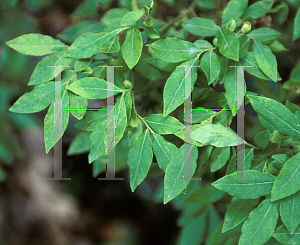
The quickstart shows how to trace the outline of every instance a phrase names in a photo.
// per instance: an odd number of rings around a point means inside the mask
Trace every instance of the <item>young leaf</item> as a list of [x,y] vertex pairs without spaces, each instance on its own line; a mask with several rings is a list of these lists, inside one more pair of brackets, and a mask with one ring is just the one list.
[[12,48],[18,52],[19,52],[26,55],[39,56],[50,54],[61,50],[66,48],[68,46],[66,45],[60,41],[49,36],[36,33],[32,33],[30,34],[26,34],[6,42],[7,45]]
[[216,53],[212,50],[210,51],[205,53],[202,58],[201,61],[201,67],[202,69],[205,73],[207,77],[208,82],[208,86],[209,85],[215,81],[218,77],[220,73],[221,65],[219,61],[219,59]]
[[245,174],[245,179],[238,179],[236,173],[231,174],[224,177],[212,183],[212,185],[220,190],[224,191],[228,193],[233,196],[243,199],[255,199],[261,196],[264,196],[270,194],[275,178],[274,176],[267,173],[262,173],[258,171],[254,170],[248,170],[244,172]]
[[90,136],[91,148],[88,158],[89,158],[89,163],[93,162],[95,160],[102,155],[104,155],[106,152],[106,141],[105,143],[106,137],[106,121],[105,121],[101,123],[94,132],[92,132]]
[[272,7],[274,3],[274,1],[272,0],[264,0],[256,2],[247,8],[244,18],[245,20],[250,19],[255,19],[260,17],[266,14]]
[[222,230],[222,233],[224,233],[240,224],[241,223],[245,220],[258,203],[258,199],[241,199],[234,197],[233,196],[231,203],[228,208],[226,212],[226,213]]
[[82,132],[75,136],[75,137],[72,141],[69,148],[67,152],[67,155],[81,154],[87,151],[91,148],[91,144],[90,139],[91,132]]
[[79,120],[83,117],[86,111],[88,103],[88,101],[87,99],[77,95],[78,94],[71,93],[73,92],[67,91],[69,92],[69,96],[70,102],[69,100],[70,106],[70,111],[73,116]]
[[255,58],[260,69],[269,77],[275,82],[277,81],[277,61],[275,56],[272,52],[269,47],[263,44],[258,40],[254,39],[254,52]]
[[272,201],[275,201],[282,198],[287,197],[295,193],[300,190],[300,167],[299,163],[300,159],[300,153],[298,153],[298,154],[289,159],[284,165],[275,181],[274,185],[272,189],[272,193],[271,195]]
[[281,200],[280,201],[280,213],[281,219],[290,232],[290,234],[294,233],[296,229],[300,223],[300,192],[298,192],[288,197]]
[[249,244],[262,245],[269,240],[273,233],[275,229],[277,223],[278,215],[278,202],[271,202],[270,198],[265,199],[255,210],[251,212],[248,218],[243,225],[242,229],[242,233],[238,244]]
[[235,20],[243,15],[248,5],[248,0],[232,0],[230,1],[229,1],[226,7],[223,12],[222,17],[222,24],[225,25],[232,19],[236,19]]
[[300,37],[300,8],[299,8],[296,15],[294,23],[293,39],[294,41]]
[[291,234],[288,231],[285,227],[286,226],[281,225],[273,234],[273,238],[274,236],[278,242],[279,241],[282,244],[289,244],[293,245],[298,244],[300,243],[300,227],[296,229],[295,233]]
[[159,166],[162,170],[166,171],[166,168],[168,164],[173,157],[177,152],[177,147],[173,144],[167,141],[161,136],[158,134],[154,133],[152,138],[153,140],[153,150],[157,160]]
[[132,192],[136,189],[136,188],[145,178],[146,177],[152,162],[153,156],[151,139],[150,138],[149,130],[147,128],[142,135],[136,140],[133,146],[130,150],[128,154],[128,164],[130,171],[130,185]]
[[234,146],[239,145],[244,143],[244,140],[239,137],[231,128],[223,126],[224,125],[218,124],[208,124],[203,126],[202,126],[197,129],[194,131],[192,131],[192,139],[193,139],[205,145],[212,145],[218,147]]
[[233,60],[239,61],[239,40],[236,34],[235,33],[230,31],[226,28],[222,26],[221,26],[217,35],[219,52],[226,57]]
[[[165,173],[164,182],[164,204],[168,203],[171,200],[178,196],[187,186],[191,180],[187,179],[179,179],[184,177],[184,164],[192,164],[192,168],[191,170],[193,175],[196,169],[196,163],[198,156],[198,150],[196,146],[191,145],[185,146],[184,143],[179,149],[167,166]],[[184,147],[188,147],[189,151],[185,159],[185,154]]]
[[127,32],[125,41],[122,45],[121,52],[122,52],[122,56],[129,68],[132,69],[138,62],[140,58],[143,46],[143,42],[141,34],[138,28],[137,27],[133,27]]
[[168,38],[166,39],[162,39],[152,43],[152,44],[147,45],[145,46],[149,46],[156,56],[163,60],[167,61],[168,62],[175,63],[180,62],[194,58],[198,54],[202,51],[194,44],[180,39],[174,38]]
[[262,42],[260,43],[266,44],[270,43],[276,39],[281,33],[273,29],[269,28],[261,28],[253,30],[248,34],[247,34],[248,36],[260,41]]
[[273,126],[280,132],[292,136],[300,137],[300,127],[298,124],[298,118],[283,105],[275,100],[268,98],[259,96],[247,95],[255,111],[264,119]]
[[184,129],[184,125],[177,119],[171,116],[169,116],[163,117],[163,114],[151,114],[151,115],[145,118],[145,120],[147,123],[156,133],[161,134],[173,134],[183,129]]
[[138,19],[139,20],[142,17],[145,12],[144,10],[139,10],[141,11],[131,11],[127,13],[123,16],[121,21],[121,25],[124,26],[134,25]]
[[[66,88],[76,94],[88,99],[103,99],[107,98],[107,90],[108,84],[107,86],[107,81],[100,79],[96,77],[88,77],[77,80],[68,86]],[[118,94],[118,93],[122,92],[122,89],[117,87],[118,86],[114,86],[114,95]]]
[[223,147],[221,148],[216,148],[213,153],[212,152],[211,159],[210,168],[211,172],[214,172],[220,169],[224,166],[225,166],[230,157],[230,147]]
[[193,34],[200,36],[214,36],[216,35],[218,31],[218,27],[214,22],[214,21],[209,19],[198,17],[196,17],[186,21],[181,25],[185,28],[183,29],[185,29]]
[[[168,79],[165,85],[163,94],[164,106],[163,116],[165,117],[173,111],[185,101],[185,67],[183,66],[197,66],[198,62],[198,58],[194,58],[183,63],[181,67],[177,67],[175,70]],[[197,77],[196,67],[190,67],[188,68],[191,73],[192,81],[191,88],[191,92],[193,89],[193,87]]]

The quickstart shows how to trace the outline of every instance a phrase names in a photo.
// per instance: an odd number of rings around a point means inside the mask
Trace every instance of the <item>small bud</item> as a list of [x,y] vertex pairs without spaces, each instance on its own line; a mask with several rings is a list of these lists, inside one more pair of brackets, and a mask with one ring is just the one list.
[[128,80],[124,80],[124,82],[123,82],[126,87],[130,89],[131,87],[132,89],[132,83]]
[[235,30],[236,26],[236,22],[233,18],[231,21],[229,21],[226,27],[226,28],[232,32]]
[[213,40],[213,44],[216,48],[218,44],[218,39],[216,38],[214,38]]
[[249,32],[251,29],[251,23],[247,21],[243,24],[243,25],[241,29],[242,33],[244,33],[244,34]]

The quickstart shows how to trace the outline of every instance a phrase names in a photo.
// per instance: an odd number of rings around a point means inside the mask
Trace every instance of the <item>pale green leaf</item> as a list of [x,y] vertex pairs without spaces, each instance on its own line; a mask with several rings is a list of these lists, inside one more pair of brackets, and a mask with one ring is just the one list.
[[82,132],[75,136],[75,137],[72,141],[69,148],[67,152],[67,156],[68,155],[80,154],[86,152],[91,148],[91,144],[90,139],[91,132]]
[[214,110],[210,110],[206,109],[203,107],[199,107],[197,108],[192,110],[192,123],[200,123],[202,121],[207,120],[215,116],[216,116],[216,112]]
[[223,11],[222,18],[222,24],[225,25],[232,19],[236,19],[235,20],[243,15],[248,5],[248,0],[230,0],[227,5]]
[[288,231],[282,224],[273,234],[273,238],[274,236],[278,242],[279,241],[281,244],[290,245],[296,245],[300,243],[300,227],[295,230],[295,233],[291,234]]
[[202,58],[201,61],[201,68],[205,73],[208,81],[208,85],[209,85],[215,81],[218,77],[220,73],[221,65],[219,61],[219,59],[216,53],[212,50],[210,51],[205,53]]
[[211,172],[214,172],[220,169],[224,166],[225,166],[230,157],[230,147],[219,147],[221,148],[216,148],[213,152],[211,156],[211,160],[210,167]]
[[91,133],[90,137],[91,147],[90,152],[88,157],[89,159],[89,163],[93,162],[95,160],[106,153],[106,121],[103,121],[96,129],[95,131]]
[[83,117],[86,111],[88,103],[88,101],[87,99],[77,95],[78,94],[71,93],[73,92],[67,91],[69,92],[69,96],[70,102],[69,100],[70,106],[70,112],[73,116],[79,120]]
[[102,53],[107,53],[118,52],[120,49],[119,36],[116,32],[115,35],[111,37],[108,41],[103,44],[102,43],[101,49],[100,49]]
[[216,35],[218,31],[218,27],[214,22],[214,21],[209,19],[198,17],[196,17],[189,20],[185,21],[182,25],[185,29],[193,34],[200,36],[214,36]]
[[226,28],[222,26],[221,26],[217,35],[219,52],[224,56],[230,59],[238,61],[239,59],[239,40],[236,34],[235,33],[230,31]]
[[153,130],[154,131],[159,134],[173,134],[183,129],[184,129],[184,125],[177,119],[171,116],[169,116],[163,117],[163,114],[151,114],[151,115],[145,118],[145,120],[147,123]]
[[127,13],[123,16],[121,21],[121,25],[124,26],[134,25],[138,19],[139,20],[142,17],[145,12],[144,10],[139,10],[141,11],[131,11]]
[[100,124],[105,120],[106,122],[106,110],[100,110],[98,111],[91,111],[84,115],[83,119],[80,120],[76,122],[75,126],[80,129],[88,131],[95,131],[99,124]]
[[255,38],[255,39],[260,41],[264,44],[268,44],[275,40],[281,33],[275,30],[270,28],[264,27],[265,28],[261,28],[253,30],[250,33],[246,34],[250,37]]
[[254,3],[250,6],[248,8],[245,13],[244,18],[245,20],[250,19],[255,19],[260,17],[266,14],[272,7],[274,3],[274,1],[272,0],[262,0],[264,1],[259,1]]

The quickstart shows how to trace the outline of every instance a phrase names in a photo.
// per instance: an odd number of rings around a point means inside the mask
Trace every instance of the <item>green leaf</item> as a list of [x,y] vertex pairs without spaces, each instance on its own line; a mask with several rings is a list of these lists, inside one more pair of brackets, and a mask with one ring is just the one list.
[[208,110],[203,107],[199,107],[195,109],[192,109],[192,123],[200,123],[202,121],[207,120],[215,116],[216,116],[216,112],[212,110]]
[[111,37],[108,41],[103,44],[102,43],[101,49],[100,49],[102,53],[109,53],[118,52],[120,49],[119,36],[116,32],[115,35]]
[[95,160],[106,153],[106,125],[107,127],[106,121],[103,121],[96,129],[95,131],[90,134],[91,149],[88,157],[89,159],[89,163],[93,162]]
[[[163,116],[165,117],[173,111],[185,101],[185,67],[183,66],[197,66],[198,62],[198,58],[194,58],[183,63],[181,67],[177,67],[175,70],[167,80],[166,84],[165,85],[163,94],[164,106]],[[194,85],[194,84],[197,78],[197,71],[196,67],[189,67],[188,69],[190,70],[192,79],[191,90],[192,92]]]
[[239,51],[239,56],[240,58],[245,57],[248,53],[249,48],[250,44],[250,38],[246,35],[241,35],[239,38],[239,42],[240,46]]
[[280,132],[292,136],[300,137],[300,127],[298,124],[298,118],[283,105],[275,100],[268,98],[259,96],[247,95],[255,111],[264,119],[276,128]]
[[76,122],[75,126],[80,129],[88,131],[95,131],[98,126],[105,120],[106,122],[106,110],[101,110],[97,111],[91,111],[84,115],[83,119],[80,120]]
[[203,50],[208,49],[213,49],[213,46],[206,40],[198,40],[193,43],[199,48]]
[[[164,204],[168,203],[171,200],[178,196],[187,186],[191,180],[187,179],[179,179],[183,178],[188,176],[184,176],[184,164],[192,164],[192,168],[191,170],[193,175],[196,169],[196,163],[198,156],[198,150],[196,146],[191,145],[187,145],[183,144],[179,149],[167,166],[165,173],[164,182]],[[184,147],[188,147],[188,153],[185,159],[184,155]]]
[[236,173],[231,174],[224,177],[212,183],[212,185],[221,190],[228,193],[233,196],[243,199],[255,199],[261,196],[264,196],[270,194],[275,178],[274,176],[267,173],[262,173],[258,171],[254,170],[248,170],[244,172],[245,179],[238,179]]
[[[38,63],[33,72],[30,78],[28,85],[35,85],[43,83],[51,80],[55,78],[55,77],[69,66],[72,60],[69,58],[63,57],[63,56],[65,52],[63,51],[64,52],[59,52],[44,58]],[[58,69],[55,66],[63,66]],[[54,67],[46,67],[48,66],[52,66]]]
[[133,102],[132,99],[132,91],[130,90],[128,90],[124,92],[124,101],[126,106],[127,122],[128,123],[129,123],[131,119],[132,107]]
[[[68,124],[69,118],[69,111],[67,110],[62,110],[62,115],[58,107],[58,112],[60,113],[54,113],[54,102],[52,102],[44,119],[44,138],[45,144],[46,154],[48,154],[49,150],[53,147],[62,136],[66,129]],[[69,99],[67,90],[65,89],[62,93],[62,109],[69,109]],[[61,120],[62,130],[59,135],[55,138],[54,139],[55,128],[55,124],[57,124],[58,119],[61,115]]]
[[147,36],[152,39],[159,39],[160,37],[160,35],[156,29],[150,26],[145,26],[145,29],[144,29]]
[[294,234],[290,234],[286,228],[282,225],[273,233],[273,237],[275,237],[277,241],[278,241],[282,244],[292,245],[299,244],[300,242],[300,228],[297,229]]
[[211,160],[210,167],[211,172],[214,172],[220,169],[224,166],[225,166],[230,157],[230,147],[223,147],[221,148],[216,148],[213,152],[211,156]]
[[173,144],[167,141],[161,136],[158,134],[154,133],[152,138],[153,140],[153,151],[155,155],[159,166],[162,170],[166,171],[166,168],[170,161],[177,152],[177,147]]
[[69,96],[70,102],[69,100],[70,106],[70,111],[73,116],[79,120],[83,117],[86,111],[88,103],[88,101],[87,99],[77,95],[69,91]]
[[36,33],[32,33],[30,34],[26,34],[18,37],[6,42],[7,45],[18,52],[26,55],[39,56],[50,54],[61,50],[66,48],[68,46],[66,45],[60,41],[49,36]]
[[242,229],[242,233],[238,244],[264,245],[263,244],[269,240],[273,233],[275,229],[277,223],[278,215],[278,202],[271,202],[270,197],[261,203],[253,212],[251,212],[248,218],[243,225]]
[[214,21],[209,19],[198,17],[196,17],[186,21],[181,25],[185,28],[183,29],[185,29],[193,34],[200,36],[214,36],[216,35],[218,31],[218,27],[214,22]]
[[294,194],[295,193],[300,190],[300,167],[299,163],[300,157],[300,153],[298,153],[298,154],[289,159],[284,165],[275,181],[274,185],[272,189],[272,193],[271,195],[272,201],[275,201]]
[[131,11],[127,13],[122,17],[121,24],[123,26],[127,26],[134,25],[138,19],[139,20],[142,17],[145,12],[144,10],[139,10],[141,11]]
[[253,210],[257,204],[258,203],[258,199],[241,199],[234,197],[231,202],[226,212],[223,226],[222,230],[222,234],[232,229],[244,221]]
[[254,139],[255,144],[260,148],[263,149],[265,149],[269,143],[270,139],[270,132],[267,130],[263,131],[262,131],[257,134],[256,135]]
[[281,219],[290,232],[290,234],[294,233],[296,229],[300,223],[300,192],[298,192],[288,197],[281,200],[280,201],[280,213]]
[[146,177],[152,162],[153,156],[151,139],[150,138],[149,130],[147,128],[142,135],[136,140],[134,144],[131,148],[128,155],[128,164],[130,171],[130,185],[132,192],[136,189],[136,188],[145,178]]
[[250,37],[255,38],[255,39],[260,41],[264,44],[268,44],[275,40],[281,33],[273,29],[264,27],[265,28],[261,28],[253,30],[250,33],[246,34]]
[[[87,77],[78,80],[67,86],[67,89],[71,91],[76,94],[88,99],[103,99],[107,98],[107,90],[108,85],[106,80],[100,79],[96,77]],[[118,94],[118,93],[122,92],[122,89],[117,87],[118,86],[114,86],[114,95]]]
[[277,81],[277,62],[276,57],[272,52],[269,47],[263,44],[258,40],[255,39],[254,42],[254,54],[258,65],[263,72],[275,82]]
[[232,19],[236,19],[235,20],[243,15],[248,5],[248,0],[232,0],[230,1],[229,1],[226,7],[223,11],[222,18],[222,24],[225,25]]
[[[190,144],[192,144],[199,147],[203,147],[204,145],[192,139],[190,142],[185,136],[185,130],[188,130],[191,126],[186,126],[185,129],[182,130],[173,134],[175,135],[176,135],[176,136]],[[195,125],[192,125],[192,131],[194,131],[198,128],[202,126],[203,125],[197,124],[193,124]]]
[[115,19],[117,18],[121,20],[124,15],[129,12],[129,10],[125,8],[112,8],[105,12],[106,13],[102,16],[101,21],[102,22],[106,24],[110,20]]
[[69,148],[67,152],[67,156],[68,155],[80,154],[88,151],[91,147],[90,137],[91,133],[89,132],[82,132],[75,136],[75,137],[72,141]]
[[201,67],[202,69],[205,73],[207,77],[208,82],[208,86],[209,85],[215,81],[218,77],[220,73],[221,67],[221,63],[220,65],[219,59],[216,53],[212,50],[210,51],[205,53],[202,58],[201,61]]
[[151,115],[145,118],[145,120],[147,123],[153,130],[154,131],[159,134],[173,134],[183,129],[184,129],[184,125],[177,119],[171,116],[169,116],[163,117],[163,114],[151,114]]
[[277,40],[274,40],[273,42],[269,44],[270,49],[275,52],[279,52],[288,50],[289,49],[285,48],[283,44]]
[[294,41],[300,37],[300,8],[299,8],[296,15],[294,23],[293,39],[293,41]]
[[130,69],[132,69],[138,62],[140,58],[143,46],[143,42],[141,34],[138,28],[137,27],[133,27],[127,32],[125,41],[122,45],[122,50],[121,48],[122,56],[123,58]]
[[162,39],[152,43],[153,44],[148,44],[145,46],[149,46],[155,55],[159,58],[168,62],[175,63],[180,62],[194,58],[198,54],[199,54],[201,50],[194,44],[180,39],[174,38],[165,38],[167,39]]
[[230,59],[238,61],[239,59],[239,40],[236,34],[235,33],[230,31],[226,28],[222,26],[221,26],[217,35],[219,52],[224,56]]
[[244,16],[244,20],[253,19],[259,18],[260,17],[266,14],[272,7],[274,3],[274,1],[272,0],[262,0],[264,1],[260,1],[256,2],[250,6],[248,8]]
[[224,125],[218,124],[209,124],[202,126],[192,132],[192,139],[193,139],[205,145],[212,145],[217,147],[221,147],[234,146],[245,143],[244,142],[244,140],[239,137],[231,128],[223,126]]
[[81,71],[87,68],[87,66],[88,68],[91,62],[91,59],[83,59],[81,60],[77,60],[74,65],[74,68],[76,72]]
[[136,127],[132,127],[128,128],[128,145],[131,147],[140,136],[143,132],[143,128],[142,123],[140,119],[137,119],[137,123]]

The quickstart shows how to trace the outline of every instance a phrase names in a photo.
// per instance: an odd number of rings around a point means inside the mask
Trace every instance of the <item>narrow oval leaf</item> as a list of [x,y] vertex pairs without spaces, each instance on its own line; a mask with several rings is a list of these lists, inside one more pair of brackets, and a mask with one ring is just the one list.
[[[88,77],[77,80],[68,86],[66,88],[76,94],[88,99],[103,99],[107,98],[107,90],[108,84],[107,86],[107,81],[100,79],[96,77]],[[121,90],[123,89],[116,87],[118,86],[114,86],[114,93],[115,95],[123,91]]]
[[203,107],[199,107],[197,108],[192,110],[192,123],[200,123],[202,121],[207,120],[215,116],[216,116],[217,113],[213,110],[209,110]]
[[296,229],[295,233],[291,234],[288,231],[284,226],[285,225],[281,225],[273,234],[273,238],[274,236],[278,242],[279,241],[282,244],[291,245],[295,245],[300,243],[300,227]]
[[91,148],[88,158],[89,158],[89,163],[91,163],[98,158],[106,153],[106,121],[105,121],[101,123],[94,132],[92,132],[90,136]]
[[129,68],[132,69],[138,62],[140,58],[143,46],[143,42],[141,34],[138,28],[137,27],[133,27],[127,32],[125,40],[122,46],[121,53],[122,51],[122,56]]
[[161,134],[173,134],[183,129],[184,129],[184,125],[177,119],[171,116],[169,116],[163,117],[163,114],[151,114],[151,115],[145,118],[145,120],[147,123],[156,133]]
[[122,17],[121,24],[123,26],[134,25],[138,19],[139,20],[142,17],[145,12],[144,10],[139,10],[141,11],[131,11],[127,13]]
[[255,39],[260,41],[264,44],[266,44],[270,43],[276,39],[277,37],[281,35],[281,33],[273,29],[264,27],[265,28],[262,28],[256,29],[252,31],[248,34],[246,34],[250,37],[255,38]]
[[274,55],[269,47],[263,44],[258,40],[254,39],[254,43],[253,45],[255,58],[260,69],[269,77],[275,82],[277,81],[277,63],[276,56]]
[[298,118],[283,105],[275,100],[268,98],[259,96],[247,95],[255,111],[264,119],[276,128],[280,132],[292,136],[300,137],[300,126],[298,125],[299,121]]
[[180,39],[174,38],[168,38],[160,40],[159,40],[150,44],[145,46],[149,46],[156,56],[163,60],[173,63],[175,63],[191,59],[201,52],[201,50],[194,44]]
[[146,177],[152,162],[153,156],[152,147],[149,130],[145,130],[143,134],[139,137],[131,148],[128,154],[128,164],[130,171],[130,185],[132,192],[136,189],[136,188],[145,178]]
[[86,111],[88,103],[88,101],[87,99],[77,95],[78,94],[71,93],[73,92],[67,91],[69,92],[69,96],[70,102],[69,100],[70,106],[70,111],[73,116],[79,120],[83,117]]
[[247,218],[250,213],[254,209],[258,202],[258,199],[241,199],[234,197],[231,202],[226,212],[223,226],[222,230],[222,234],[232,229],[241,223]]
[[274,3],[274,1],[272,0],[262,0],[264,1],[260,1],[256,2],[247,8],[246,13],[245,12],[244,18],[245,20],[250,19],[255,19],[260,17],[266,14],[272,7]]
[[219,52],[226,57],[233,60],[239,61],[239,40],[236,34],[235,33],[230,31],[226,28],[222,26],[221,26],[217,35]]
[[159,166],[162,170],[166,171],[166,168],[168,164],[176,153],[178,149],[177,148],[175,145],[167,141],[161,136],[158,134],[154,133],[152,138],[153,140],[153,150],[157,160]]
[[270,197],[261,203],[255,210],[251,212],[248,218],[243,225],[242,229],[242,233],[239,242],[239,244],[263,245],[270,239],[275,229],[277,223],[278,215],[278,202],[271,202]]
[[225,166],[230,157],[230,147],[223,147],[221,148],[216,148],[212,154],[211,157],[211,161],[210,166],[211,172],[214,172],[220,169],[224,166]]
[[68,155],[80,154],[86,152],[91,148],[91,144],[90,139],[91,132],[82,132],[80,133],[74,137],[67,152],[67,156]]
[[245,179],[241,179],[237,178],[237,174],[235,173],[226,176],[212,183],[212,185],[221,190],[228,193],[233,196],[243,199],[255,199],[261,196],[264,196],[270,194],[275,178],[273,175],[266,173],[262,173],[258,171],[254,170],[248,170],[244,172],[245,174]]
[[223,12],[222,17],[222,23],[223,25],[227,25],[227,24],[231,19],[235,19],[235,20],[243,15],[248,5],[248,0],[233,0],[229,1]]
[[300,36],[300,8],[299,8],[296,15],[294,23],[293,39],[294,40],[298,39]]
[[193,34],[200,36],[214,36],[216,35],[218,31],[218,27],[214,22],[214,21],[209,19],[198,17],[196,17],[189,20],[185,21],[182,25],[185,29]]
[[192,139],[193,139],[205,145],[212,145],[218,147],[234,146],[239,145],[244,143],[244,140],[239,137],[231,128],[223,126],[224,125],[218,124],[208,124],[203,126],[202,126],[197,129],[194,131],[192,131]]
[[298,192],[288,197],[281,200],[280,201],[280,213],[281,219],[290,232],[290,234],[294,233],[296,229],[300,223],[300,192]]
[[12,48],[18,52],[19,52],[26,55],[39,56],[50,54],[61,50],[66,48],[68,46],[66,45],[60,41],[49,36],[36,33],[32,33],[30,34],[26,34],[6,42],[7,45]]
[[216,53],[212,50],[210,51],[205,53],[202,58],[201,61],[201,67],[202,69],[205,73],[208,81],[208,85],[209,85],[215,81],[218,77],[220,73],[221,67],[221,63],[220,65],[219,59]]
[[100,49],[102,53],[107,53],[118,52],[120,49],[119,36],[116,32],[114,35],[115,36],[112,36],[110,40],[109,40],[103,44],[102,43],[101,49]]
[[298,153],[298,154],[289,159],[284,165],[275,181],[272,191],[272,196],[271,194],[272,201],[273,201],[287,197],[295,193],[300,190],[300,163],[299,165],[300,159],[300,153]]
[[250,38],[246,35],[241,35],[239,38],[239,42],[240,46],[239,51],[239,57],[241,58],[246,56],[249,50],[250,42]]
[[106,109],[103,110],[93,111],[88,112],[82,119],[76,122],[75,126],[80,129],[87,131],[95,131],[98,126],[101,122],[105,120],[106,122]]
[[[191,145],[187,145],[183,144],[179,149],[167,166],[165,175],[164,180],[164,204],[168,203],[169,201],[173,199],[181,193],[187,186],[191,180],[187,178],[188,179],[182,179],[185,177],[184,174],[185,164],[191,164],[192,166],[191,171],[193,176],[196,169],[196,162],[198,158],[198,150],[196,146]],[[187,154],[185,159],[185,157],[184,147],[188,148]]]

